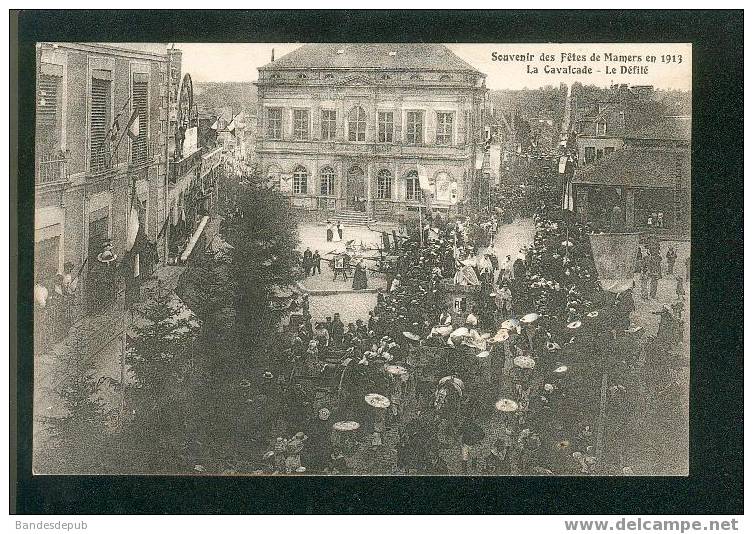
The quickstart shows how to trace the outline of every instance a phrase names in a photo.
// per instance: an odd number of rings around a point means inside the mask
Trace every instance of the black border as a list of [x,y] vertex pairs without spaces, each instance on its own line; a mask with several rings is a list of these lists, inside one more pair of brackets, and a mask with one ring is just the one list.
[[[20,175],[11,174],[11,272],[18,274],[18,291],[11,294],[11,317],[17,312],[17,325],[11,320],[11,444],[17,431],[16,481],[11,480],[11,513],[87,513],[443,513],[466,514],[741,514],[743,510],[742,236],[743,122],[743,11],[184,11],[11,11],[11,38],[18,23],[18,43],[11,43],[11,94],[18,89],[17,109],[11,96],[11,122],[22,126],[11,131],[11,166],[17,155]],[[31,476],[32,396],[32,247],[16,245],[33,243],[34,189],[33,165],[35,41],[264,42],[392,42],[409,41],[458,42],[693,42],[693,272],[691,414],[691,473],[690,477],[584,478],[444,478],[350,477],[336,478],[108,477]],[[13,53],[18,53],[18,72],[13,71]],[[18,151],[14,154],[13,135],[17,135]]]

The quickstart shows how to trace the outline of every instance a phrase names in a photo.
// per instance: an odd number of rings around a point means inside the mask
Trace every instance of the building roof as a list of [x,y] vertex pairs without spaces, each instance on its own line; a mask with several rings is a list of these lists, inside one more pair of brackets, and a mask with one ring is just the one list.
[[669,140],[690,141],[692,121],[690,116],[667,116],[661,120],[635,132],[630,132],[626,133],[625,137],[631,139]]
[[678,178],[685,188],[690,182],[690,153],[688,149],[652,148],[634,148],[628,147],[614,152],[576,171],[573,181],[574,184],[583,184],[657,188],[674,188],[677,184]]
[[258,70],[295,69],[303,68],[322,69],[352,69],[365,70],[374,69],[419,70],[481,73],[442,44],[426,43],[350,43],[346,44],[330,43],[320,43],[316,44],[306,44],[274,61],[263,66]]

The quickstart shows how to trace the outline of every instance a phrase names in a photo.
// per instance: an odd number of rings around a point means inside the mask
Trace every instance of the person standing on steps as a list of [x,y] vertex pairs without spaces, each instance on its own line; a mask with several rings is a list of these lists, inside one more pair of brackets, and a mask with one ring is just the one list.
[[321,256],[318,250],[315,250],[311,260],[311,272],[312,276],[316,274],[321,274]]
[[340,242],[343,238],[343,227],[341,221],[338,221],[337,224],[337,231]]
[[328,219],[326,227],[326,241],[328,242],[332,242],[333,240],[333,234],[334,234],[332,225],[330,221]]

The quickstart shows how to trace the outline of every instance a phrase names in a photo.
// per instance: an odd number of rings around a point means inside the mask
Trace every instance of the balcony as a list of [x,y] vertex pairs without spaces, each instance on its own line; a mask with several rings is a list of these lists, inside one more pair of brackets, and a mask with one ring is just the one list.
[[176,184],[181,178],[201,165],[203,150],[200,149],[187,156],[171,162],[169,180],[171,184]]
[[116,169],[118,165],[118,156],[117,151],[111,153],[109,143],[103,143],[96,149],[92,151],[90,161],[89,169],[92,176],[105,174]]
[[68,155],[62,152],[58,152],[40,156],[37,162],[37,166],[35,175],[36,179],[36,185],[39,186],[66,182],[69,178],[68,173]]

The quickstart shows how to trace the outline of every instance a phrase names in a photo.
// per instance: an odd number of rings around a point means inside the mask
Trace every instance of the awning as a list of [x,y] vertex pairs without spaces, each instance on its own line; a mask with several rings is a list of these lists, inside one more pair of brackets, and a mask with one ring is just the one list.
[[209,216],[204,216],[201,220],[196,230],[190,239],[185,249],[180,257],[181,262],[186,262],[201,235],[209,220]]

